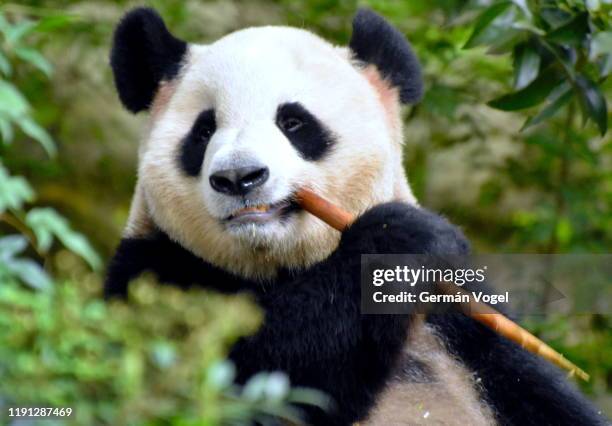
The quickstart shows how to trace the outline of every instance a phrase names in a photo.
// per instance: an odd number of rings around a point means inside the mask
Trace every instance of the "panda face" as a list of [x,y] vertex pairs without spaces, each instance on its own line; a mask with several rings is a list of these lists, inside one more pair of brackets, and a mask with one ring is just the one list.
[[251,278],[270,278],[281,268],[293,269],[307,266],[328,256],[338,243],[340,234],[299,208],[294,199],[296,189],[306,186],[356,214],[373,204],[395,198],[411,199],[401,166],[398,91],[384,84],[394,108],[389,108],[383,95],[363,68],[356,65],[347,49],[335,47],[307,31],[286,27],[260,27],[235,32],[209,45],[187,45],[178,74],[161,83],[151,103],[152,117],[150,131],[142,144],[139,171],[140,202],[134,204],[131,218],[146,214],[153,223],[182,245],[209,262],[243,276]]
[[[202,48],[192,47],[192,58],[175,96],[176,103],[168,107],[181,109],[198,104],[201,109],[180,145],[178,166],[199,186],[207,213],[219,221],[229,234],[263,241],[286,232],[298,211],[292,199],[296,188],[320,175],[326,157],[332,157],[336,139],[335,133],[323,121],[333,121],[333,111],[321,110],[321,101],[304,90],[308,84],[313,93],[321,92],[334,83],[314,79],[309,74],[308,67],[291,46],[301,42],[287,43],[287,33],[297,39],[305,38],[316,46],[317,39],[310,40],[309,34],[289,29],[270,28],[262,30],[249,30],[237,33],[210,46]],[[324,65],[332,72],[343,64],[332,49],[325,45],[329,51],[324,57]],[[312,110],[327,116],[319,118]]]

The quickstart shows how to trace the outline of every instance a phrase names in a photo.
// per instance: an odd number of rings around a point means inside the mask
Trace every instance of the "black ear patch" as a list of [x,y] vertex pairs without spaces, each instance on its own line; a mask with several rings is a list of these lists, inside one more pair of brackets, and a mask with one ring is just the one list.
[[170,80],[178,74],[182,59],[187,49],[187,44],[183,41],[176,38],[168,31],[162,19],[155,10],[148,8],[136,8],[125,15],[118,25],[115,31],[110,61],[114,76],[115,84],[120,98],[125,107],[134,113],[148,109],[159,85],[162,80]]
[[423,92],[423,85],[420,65],[408,42],[400,32],[379,15],[368,9],[360,9],[353,20],[353,31],[349,46],[353,53],[355,58],[365,63],[375,65],[383,77],[400,90],[400,99],[402,103],[415,103],[419,101]]

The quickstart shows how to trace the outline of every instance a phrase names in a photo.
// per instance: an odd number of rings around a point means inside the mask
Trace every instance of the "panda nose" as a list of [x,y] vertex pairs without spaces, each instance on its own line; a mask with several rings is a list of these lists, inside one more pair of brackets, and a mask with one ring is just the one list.
[[245,195],[252,190],[264,184],[269,179],[269,171],[268,167],[254,166],[230,169],[226,169],[217,171],[210,175],[209,181],[213,189],[218,192],[229,195]]

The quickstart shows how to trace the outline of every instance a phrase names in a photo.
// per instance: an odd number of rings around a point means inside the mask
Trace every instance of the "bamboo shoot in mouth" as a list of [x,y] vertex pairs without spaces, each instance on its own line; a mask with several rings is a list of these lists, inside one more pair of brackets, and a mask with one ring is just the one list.
[[[458,303],[461,312],[529,351],[551,362],[561,368],[569,371],[570,375],[575,375],[587,382],[590,378],[588,374],[535,336],[488,305],[474,301],[470,299],[470,303]],[[351,225],[355,218],[351,213],[346,211],[308,189],[303,188],[296,192],[296,200],[304,210],[317,217],[335,229],[342,232]],[[460,291],[466,291],[452,283],[438,283],[439,290],[446,293]]]

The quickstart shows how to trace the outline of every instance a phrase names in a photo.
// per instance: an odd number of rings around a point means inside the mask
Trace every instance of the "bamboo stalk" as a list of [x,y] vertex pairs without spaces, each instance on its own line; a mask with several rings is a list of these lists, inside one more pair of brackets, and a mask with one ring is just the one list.
[[296,193],[297,200],[301,207],[335,229],[342,232],[354,221],[354,217],[351,213],[344,210],[308,189],[301,189]]
[[[510,340],[515,342],[525,349],[551,362],[561,368],[569,371],[570,375],[575,375],[587,382],[591,378],[588,374],[535,336],[488,305],[476,302],[470,296],[470,302],[458,304],[463,313]],[[355,220],[353,215],[306,188],[302,188],[296,194],[296,198],[300,206],[332,227],[342,232]],[[457,291],[466,291],[452,283],[440,283],[439,288],[444,292],[453,294]]]

